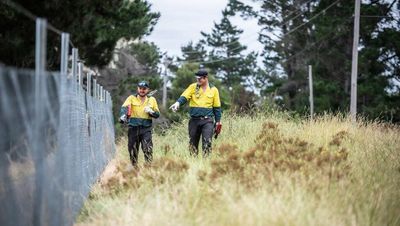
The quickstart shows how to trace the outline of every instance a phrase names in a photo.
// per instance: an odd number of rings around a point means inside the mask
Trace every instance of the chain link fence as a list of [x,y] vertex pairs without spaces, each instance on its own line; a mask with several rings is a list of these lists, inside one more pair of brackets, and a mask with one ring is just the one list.
[[4,226],[13,225],[72,225],[84,201],[87,197],[92,184],[94,184],[104,168],[115,152],[114,133],[111,99],[108,95],[103,99],[94,97],[80,86],[75,77],[69,77],[60,73],[44,72],[38,76],[34,71],[0,67],[0,225]]

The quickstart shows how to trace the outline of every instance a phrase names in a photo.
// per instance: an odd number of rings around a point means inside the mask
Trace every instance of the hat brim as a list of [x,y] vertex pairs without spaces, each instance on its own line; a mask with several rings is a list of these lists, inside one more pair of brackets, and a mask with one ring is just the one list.
[[208,73],[204,74],[205,73],[195,73],[195,76],[199,76],[204,77],[208,76]]

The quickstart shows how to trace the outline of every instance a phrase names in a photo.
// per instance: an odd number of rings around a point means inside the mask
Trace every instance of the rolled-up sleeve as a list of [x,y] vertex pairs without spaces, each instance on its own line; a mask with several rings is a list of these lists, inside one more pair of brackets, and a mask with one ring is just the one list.
[[125,101],[121,107],[120,112],[120,116],[126,115],[128,110],[128,106],[131,105],[131,96],[129,96]]

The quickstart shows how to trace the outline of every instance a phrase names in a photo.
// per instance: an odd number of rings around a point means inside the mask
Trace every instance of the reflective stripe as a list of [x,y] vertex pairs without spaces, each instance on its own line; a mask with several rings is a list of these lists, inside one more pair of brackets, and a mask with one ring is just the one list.
[[152,120],[150,119],[134,118],[130,118],[129,121],[129,126],[138,126],[151,127],[152,125]]
[[214,115],[213,108],[208,108],[194,107],[190,107],[189,113],[191,117],[203,117],[205,116],[214,117]]
[[177,101],[178,102],[179,102],[181,106],[187,103],[187,101],[186,97],[182,96],[180,96]]

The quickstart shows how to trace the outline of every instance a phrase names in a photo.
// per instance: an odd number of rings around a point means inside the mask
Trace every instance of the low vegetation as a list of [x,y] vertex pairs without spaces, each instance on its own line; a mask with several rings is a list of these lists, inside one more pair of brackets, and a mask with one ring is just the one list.
[[154,163],[146,165],[141,157],[139,167],[135,169],[129,165],[125,139],[119,140],[116,157],[110,163],[99,183],[95,185],[75,225],[400,225],[400,128],[391,125],[374,122],[360,122],[353,124],[348,118],[339,116],[322,116],[313,121],[296,119],[280,114],[250,116],[227,116],[224,120],[223,132],[214,144],[212,157],[207,159],[190,157],[187,148],[188,139],[186,122],[177,125],[163,135],[154,135],[155,151]]

